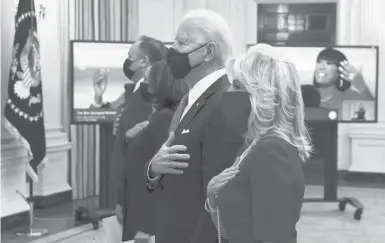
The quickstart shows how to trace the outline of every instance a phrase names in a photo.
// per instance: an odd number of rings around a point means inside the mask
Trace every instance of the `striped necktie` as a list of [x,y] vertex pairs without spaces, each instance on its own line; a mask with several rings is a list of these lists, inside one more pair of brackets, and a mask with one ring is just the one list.
[[174,114],[169,130],[169,132],[171,132],[175,131],[180,121],[182,115],[184,111],[188,104],[188,94],[186,94],[181,100]]

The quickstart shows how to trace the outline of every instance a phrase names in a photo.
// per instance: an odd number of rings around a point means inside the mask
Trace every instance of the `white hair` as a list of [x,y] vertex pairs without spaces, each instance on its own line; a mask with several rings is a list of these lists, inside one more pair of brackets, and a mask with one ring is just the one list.
[[223,66],[232,55],[232,49],[233,39],[230,27],[226,20],[222,16],[216,12],[209,10],[201,9],[197,9],[188,12],[183,16],[182,22],[187,21],[203,32],[204,36],[210,41],[216,42],[217,47],[217,51],[216,56],[219,60]]
[[250,48],[243,54],[229,63],[228,70],[232,77],[238,80],[244,90],[250,94],[250,101],[252,105],[252,109],[248,123],[248,130],[246,137],[248,141],[253,141],[258,140],[262,137],[270,135],[277,136],[285,140],[297,148],[300,156],[304,160],[308,159],[312,150],[312,147],[308,131],[305,125],[305,121],[304,106],[298,73],[294,64],[285,58],[272,47],[265,44],[259,44]]

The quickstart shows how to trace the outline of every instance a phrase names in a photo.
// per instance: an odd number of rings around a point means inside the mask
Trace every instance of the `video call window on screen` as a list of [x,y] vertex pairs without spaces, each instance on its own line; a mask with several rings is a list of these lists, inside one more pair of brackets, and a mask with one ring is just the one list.
[[[315,47],[281,46],[276,46],[283,55],[295,64],[298,71],[300,80],[303,85],[313,85],[321,94],[321,107],[331,109],[338,110],[338,121],[343,122],[377,122],[378,84],[378,46],[341,46],[329,47],[319,46]],[[113,123],[120,108],[97,107],[93,105],[95,101],[95,90],[94,79],[101,76],[106,86],[102,97],[104,102],[113,102],[125,93],[124,85],[131,82],[124,74],[122,68],[132,43],[88,41],[72,41],[72,78],[71,82],[72,102],[72,123],[86,123],[90,124]],[[170,43],[166,44],[170,48]]]
[[319,91],[321,98],[320,108],[334,109],[338,111],[338,122],[377,122],[378,90],[378,47],[374,46],[346,46],[324,47],[306,47],[284,46],[275,46],[288,60],[294,63],[298,71],[300,80],[302,85],[312,85]]
[[[124,74],[123,69],[123,64],[127,58],[132,42],[114,42],[92,41],[72,41],[71,50],[72,48],[72,70],[71,80],[72,106],[72,123],[85,124],[92,124],[113,123],[118,113],[123,108],[110,108],[107,106],[95,106],[95,81],[104,84],[98,86],[100,89],[101,86],[105,87],[101,97],[104,103],[113,102],[121,97],[125,92],[125,84],[132,83]],[[172,46],[169,42],[164,44],[168,47]]]

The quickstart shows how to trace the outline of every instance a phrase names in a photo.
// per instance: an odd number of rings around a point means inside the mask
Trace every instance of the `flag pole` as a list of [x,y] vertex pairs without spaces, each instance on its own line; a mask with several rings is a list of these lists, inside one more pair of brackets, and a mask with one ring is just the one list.
[[[29,198],[26,198],[21,192],[17,190],[17,193],[28,203],[29,207],[29,225],[27,230],[21,232],[17,232],[16,235],[25,237],[29,238],[36,237],[40,237],[48,233],[48,229],[44,228],[34,228],[34,209],[35,205],[34,200],[35,200],[34,193],[34,183],[37,179],[32,177],[32,174],[38,178],[37,175],[39,169],[36,169],[36,175],[35,173],[29,174],[31,173],[26,173],[27,177],[27,180],[29,184]],[[34,4],[34,0],[29,0],[29,12],[31,21],[30,26],[28,37],[29,40],[32,40],[32,31],[35,27],[37,32],[37,21],[36,12]],[[30,168],[32,166],[28,163],[27,172]],[[32,45],[29,47],[32,48]],[[32,157],[31,159],[33,159],[33,155]],[[34,22],[35,19],[35,24]]]
[[27,198],[18,190],[15,191],[28,203],[29,207],[29,224],[28,229],[20,232],[17,232],[16,235],[30,238],[31,237],[40,237],[48,233],[48,229],[44,228],[34,228],[34,207],[35,207],[33,191],[33,186],[34,182],[31,177],[28,176],[30,196]]

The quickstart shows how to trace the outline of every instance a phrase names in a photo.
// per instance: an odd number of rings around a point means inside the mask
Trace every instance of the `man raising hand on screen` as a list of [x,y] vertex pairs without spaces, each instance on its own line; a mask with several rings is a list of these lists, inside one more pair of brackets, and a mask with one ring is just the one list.
[[[143,79],[144,74],[147,68],[159,59],[158,55],[159,56],[164,56],[165,50],[161,50],[165,47],[160,42],[155,44],[163,46],[159,49],[159,53],[154,53],[154,45],[151,45],[151,42],[155,40],[149,37],[143,36],[131,46],[131,47],[128,53],[128,57],[123,64],[123,71],[125,75],[130,81],[134,83],[134,86],[130,85],[125,85],[126,91],[137,91]],[[116,100],[109,102],[103,102],[103,96],[106,90],[108,83],[109,69],[101,69],[95,72],[93,81],[94,83],[94,101],[93,108],[111,108],[116,109],[124,106],[127,96],[123,92]],[[131,90],[128,88],[131,87]]]

